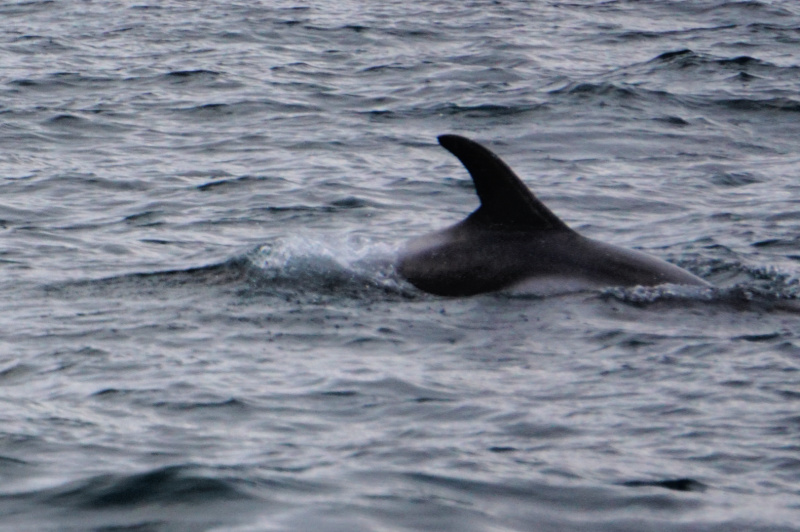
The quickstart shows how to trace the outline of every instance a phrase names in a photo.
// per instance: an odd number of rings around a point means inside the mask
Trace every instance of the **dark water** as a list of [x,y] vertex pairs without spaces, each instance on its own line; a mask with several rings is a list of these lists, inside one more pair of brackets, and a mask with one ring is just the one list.
[[[793,1],[438,2],[5,2],[0,11],[0,531],[54,531],[303,531],[451,530],[456,531],[800,531],[800,279],[800,7]],[[405,239],[459,221],[478,204],[466,173],[434,140],[446,132],[468,135],[497,150],[564,221],[588,236],[649,251],[710,280],[716,289],[615,289],[547,298],[501,295],[446,300],[421,294],[396,276],[391,263]]]

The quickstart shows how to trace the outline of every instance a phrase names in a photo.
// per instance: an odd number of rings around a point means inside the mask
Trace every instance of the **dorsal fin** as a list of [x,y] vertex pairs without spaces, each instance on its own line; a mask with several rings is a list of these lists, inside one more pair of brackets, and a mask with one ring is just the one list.
[[469,139],[456,135],[442,135],[437,138],[440,144],[458,158],[469,172],[473,180],[481,205],[468,219],[494,225],[500,225],[529,230],[569,230],[568,226],[535,197],[509,166],[488,149]]

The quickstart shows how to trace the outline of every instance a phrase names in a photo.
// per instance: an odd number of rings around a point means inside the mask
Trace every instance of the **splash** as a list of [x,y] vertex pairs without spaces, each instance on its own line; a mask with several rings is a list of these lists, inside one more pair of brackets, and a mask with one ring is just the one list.
[[288,288],[297,293],[325,295],[342,295],[358,297],[377,292],[386,294],[405,295],[410,290],[395,272],[394,265],[397,250],[395,246],[369,241],[361,237],[327,238],[316,236],[296,235],[261,245],[246,256],[256,275],[256,281],[259,286],[279,288]]
[[715,260],[713,265],[706,265],[704,278],[717,277],[737,279],[734,284],[717,286],[708,288],[687,286],[665,285],[650,287],[614,287],[603,290],[600,295],[605,298],[610,298],[634,305],[646,305],[667,301],[720,303],[736,306],[748,306],[753,305],[771,307],[789,310],[800,310],[800,280],[795,273],[787,272],[773,266],[750,266],[739,263],[723,263]]

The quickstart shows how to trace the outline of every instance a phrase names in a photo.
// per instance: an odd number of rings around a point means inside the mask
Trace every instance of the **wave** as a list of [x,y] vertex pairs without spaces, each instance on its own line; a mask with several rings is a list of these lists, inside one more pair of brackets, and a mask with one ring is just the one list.
[[56,486],[22,493],[4,494],[0,499],[4,515],[4,530],[16,530],[29,529],[28,515],[36,514],[37,530],[129,530],[196,529],[202,521],[201,529],[213,525],[229,527],[249,514],[264,510],[269,504],[269,499],[257,496],[253,491],[251,482],[230,468],[214,468],[188,464],[157,467],[143,472],[102,474]]
[[[336,300],[397,301],[433,298],[410,285],[396,272],[394,264],[398,253],[397,246],[356,238],[328,238],[298,235],[274,240],[225,261],[204,266],[181,269],[128,274],[102,279],[75,281],[47,286],[49,292],[68,291],[74,296],[74,290],[149,293],[172,289],[190,288],[192,296],[196,296],[197,286],[220,287],[239,297],[275,297],[288,302],[326,304]],[[712,287],[665,285],[650,287],[610,287],[594,292],[601,297],[640,306],[669,302],[708,304],[738,307],[760,307],[795,311],[800,309],[800,277],[770,265],[752,266],[731,260],[713,260],[693,259],[678,264],[716,285]],[[501,298],[541,299],[541,295],[514,291],[497,294]],[[760,246],[781,245],[782,242],[766,241]]]
[[[644,88],[617,82],[604,81],[595,83],[591,82],[570,82],[560,88],[552,90],[550,94],[556,96],[566,95],[575,98],[599,102],[603,105],[614,104],[621,106],[628,106],[639,103],[642,107],[651,104],[661,107],[671,104],[678,107],[703,111],[708,111],[709,107],[738,112],[800,113],[800,99],[787,96],[760,96],[752,94],[747,97],[726,97],[724,92],[715,95],[691,94],[679,94],[665,90]],[[682,126],[690,123],[679,117],[668,117],[672,124]],[[516,110],[516,112],[529,112],[532,108]]]
[[800,312],[800,277],[769,266],[753,267],[738,263],[719,261],[713,261],[704,265],[695,263],[690,269],[707,279],[722,278],[734,278],[738,280],[733,284],[702,288],[685,286],[667,285],[652,287],[613,287],[601,291],[601,297],[613,299],[637,306],[645,306],[665,302],[698,303],[720,305],[739,309],[752,308]]
[[[365,248],[345,250],[340,246],[299,239],[292,239],[259,248],[247,258],[256,268],[250,278],[250,286],[262,290],[280,290],[284,292],[360,298],[399,296],[405,299],[426,296],[398,276],[392,262],[397,250],[386,248],[382,250]],[[689,301],[736,306],[761,306],[790,310],[800,310],[800,277],[771,266],[750,266],[735,262],[697,261],[680,265],[713,282],[717,279],[720,284],[711,288],[671,285],[651,287],[610,287],[599,291],[600,297],[612,297],[631,304],[642,305],[668,301]],[[726,284],[729,279],[735,279],[735,284]]]
[[215,80],[223,75],[220,72],[202,69],[198,69],[194,70],[184,70],[172,71],[158,77],[168,82],[182,84],[199,81],[204,82],[211,80]]
[[178,291],[186,289],[190,297],[196,297],[198,286],[217,287],[239,297],[276,297],[285,301],[316,303],[325,303],[338,299],[365,299],[371,301],[417,298],[423,296],[397,275],[394,269],[394,261],[397,251],[394,246],[364,241],[355,238],[327,239],[312,237],[296,236],[275,240],[224,261],[203,266],[159,271],[129,273],[97,279],[90,279],[48,284],[43,288],[51,295],[61,294],[65,297],[80,297],[84,295],[127,296],[161,293],[165,290]]
[[81,508],[104,509],[138,506],[144,504],[200,503],[215,500],[239,500],[248,497],[244,490],[239,490],[233,482],[214,476],[203,474],[202,468],[189,465],[163,467],[146,472],[126,475],[113,474],[103,475],[80,481],[55,489],[44,497],[54,505],[67,505]]
[[258,100],[248,100],[226,103],[205,103],[184,107],[172,108],[171,112],[203,118],[215,119],[221,116],[252,116],[272,112],[278,114],[312,114],[322,111],[318,106],[312,105],[278,101],[265,98]]
[[709,54],[704,54],[695,52],[690,49],[681,49],[681,50],[666,52],[642,64],[659,69],[665,68],[669,70],[681,70],[689,68],[709,67],[712,66],[737,70],[762,68],[767,69],[780,69],[774,64],[748,56],[737,56],[730,58],[725,58],[715,57]]
[[589,101],[606,105],[650,107],[661,109],[668,106],[705,112],[712,108],[738,112],[800,113],[800,102],[794,89],[800,69],[797,65],[783,66],[746,55],[723,57],[686,49],[664,52],[650,60],[625,66],[586,80],[569,80],[548,91],[548,95],[560,98],[568,97],[566,101],[547,103],[568,103],[577,97],[583,106]]
[[377,109],[361,112],[374,119],[391,120],[451,117],[461,118],[478,119],[504,118],[522,116],[541,109],[546,105],[538,102],[520,102],[504,104],[489,103],[469,105],[453,103],[447,103],[430,106],[418,106],[394,109]]

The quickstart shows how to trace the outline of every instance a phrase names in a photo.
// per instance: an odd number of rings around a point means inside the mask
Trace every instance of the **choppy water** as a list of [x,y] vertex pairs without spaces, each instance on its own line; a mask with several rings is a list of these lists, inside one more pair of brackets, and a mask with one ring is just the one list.
[[[5,2],[0,9],[0,530],[238,530],[669,531],[800,530],[800,339],[798,335],[800,232],[800,8],[794,1],[352,2]],[[434,140],[448,131],[484,141],[510,164],[557,214],[587,236],[649,251],[715,283],[714,290],[616,289],[548,298],[497,295],[448,300],[421,294],[396,276],[391,263],[405,239],[456,222],[478,205],[466,173]]]

